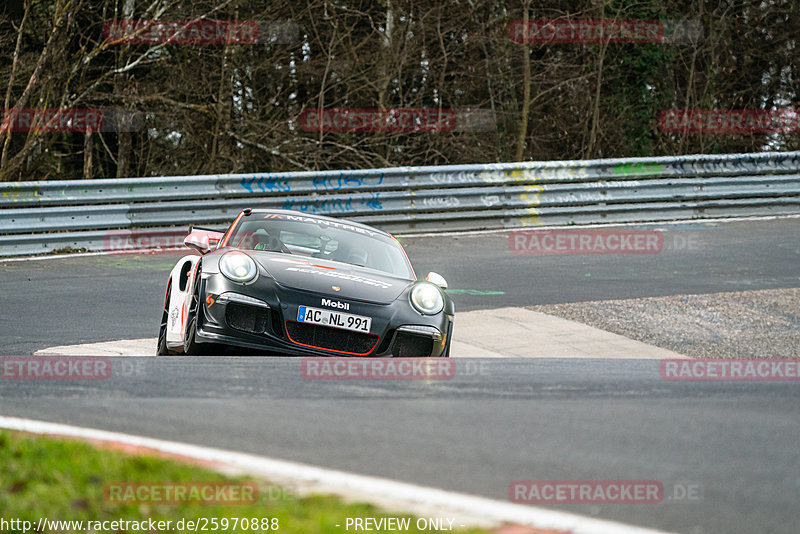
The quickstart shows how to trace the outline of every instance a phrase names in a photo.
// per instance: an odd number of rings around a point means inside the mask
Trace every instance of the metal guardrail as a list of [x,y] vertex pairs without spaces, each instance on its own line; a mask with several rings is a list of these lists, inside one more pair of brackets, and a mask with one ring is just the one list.
[[556,225],[654,221],[800,213],[800,152],[726,155],[707,155],[552,162],[531,162],[478,165],[407,167],[368,170],[239,174],[178,177],[0,183],[0,256],[39,254],[68,248],[94,250],[149,248],[180,243],[188,224],[227,225],[243,207],[284,208],[319,214],[336,215],[371,224],[397,234],[427,231],[492,229]]

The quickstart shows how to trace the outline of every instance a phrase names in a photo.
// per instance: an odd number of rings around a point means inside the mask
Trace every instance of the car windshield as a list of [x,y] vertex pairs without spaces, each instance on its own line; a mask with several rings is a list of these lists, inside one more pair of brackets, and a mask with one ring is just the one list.
[[339,262],[364,267],[408,279],[415,278],[400,244],[393,238],[374,230],[340,221],[332,221],[299,215],[253,213],[238,222],[231,232],[226,246],[247,250],[257,250],[305,256]]

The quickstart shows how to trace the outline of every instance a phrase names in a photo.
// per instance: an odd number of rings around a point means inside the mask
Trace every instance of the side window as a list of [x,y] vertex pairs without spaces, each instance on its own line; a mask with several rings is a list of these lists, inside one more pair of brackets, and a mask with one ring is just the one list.
[[231,244],[232,246],[246,250],[251,250],[255,249],[257,244],[267,238],[267,234],[264,230],[260,229],[254,232],[250,231],[239,232],[236,236],[236,239]]

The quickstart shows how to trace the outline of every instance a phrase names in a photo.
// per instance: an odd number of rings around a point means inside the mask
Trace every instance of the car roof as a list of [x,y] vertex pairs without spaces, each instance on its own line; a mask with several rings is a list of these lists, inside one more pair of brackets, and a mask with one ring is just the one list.
[[392,234],[371,226],[344,218],[338,218],[315,214],[311,214],[296,210],[275,209],[257,208],[250,208],[252,214],[286,214],[294,216],[301,216],[309,218],[319,219],[333,222],[349,224],[353,226],[378,232],[389,237],[394,237]]

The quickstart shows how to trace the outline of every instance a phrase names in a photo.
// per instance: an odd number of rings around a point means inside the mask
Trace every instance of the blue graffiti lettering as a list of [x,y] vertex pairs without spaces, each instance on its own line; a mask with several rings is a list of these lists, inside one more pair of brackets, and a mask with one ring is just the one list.
[[254,193],[253,185],[257,186],[262,193],[283,192],[291,192],[291,185],[288,180],[278,180],[267,175],[265,176],[254,176],[249,178],[243,177],[241,181],[241,186],[249,192]]
[[376,186],[382,184],[384,179],[384,172],[362,176],[346,176],[341,171],[338,177],[316,177],[311,181],[315,189],[319,189],[335,191],[345,188],[349,188],[369,186]]
[[373,193],[369,193],[370,197],[366,199],[362,199],[361,204],[363,206],[373,210],[382,210],[382,204],[380,198],[379,200],[380,194],[378,191]]
[[351,198],[339,200],[310,201],[297,199],[287,199],[283,202],[282,209],[290,209],[302,212],[314,214],[323,214],[346,213],[355,211],[353,207]]

